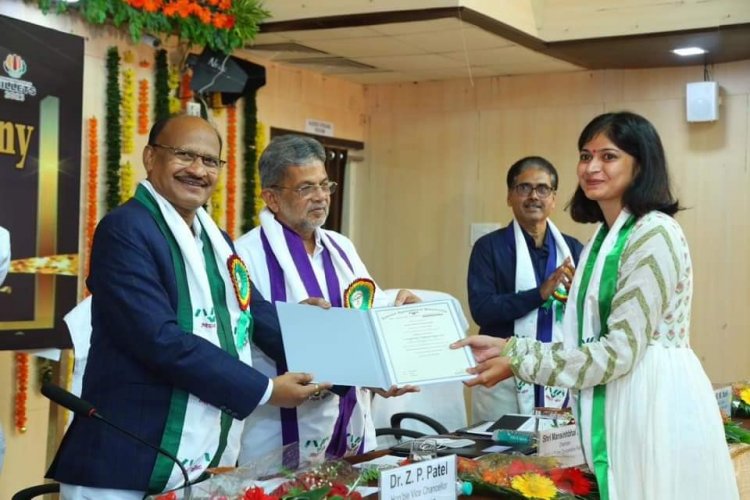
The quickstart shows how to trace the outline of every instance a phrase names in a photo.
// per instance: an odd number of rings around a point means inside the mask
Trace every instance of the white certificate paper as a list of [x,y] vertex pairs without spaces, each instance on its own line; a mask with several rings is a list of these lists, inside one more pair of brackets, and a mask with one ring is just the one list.
[[324,309],[304,304],[276,303],[289,370],[313,373],[316,380],[346,385],[387,388],[393,385],[420,385],[473,378],[465,371],[475,363],[469,348],[451,350],[448,345],[464,337],[465,333],[458,318],[453,301],[442,300],[394,307],[377,308],[367,311],[339,308]]

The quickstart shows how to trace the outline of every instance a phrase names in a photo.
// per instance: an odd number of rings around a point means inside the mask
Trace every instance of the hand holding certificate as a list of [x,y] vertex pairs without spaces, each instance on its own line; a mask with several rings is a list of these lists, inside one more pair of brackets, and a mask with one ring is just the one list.
[[452,350],[447,346],[465,337],[452,301],[442,300],[401,306],[363,310],[340,308],[325,309],[290,303],[276,303],[289,371],[313,372],[319,379],[342,385],[385,388],[410,384],[419,385],[471,378],[466,369],[474,366],[474,359],[469,348]]

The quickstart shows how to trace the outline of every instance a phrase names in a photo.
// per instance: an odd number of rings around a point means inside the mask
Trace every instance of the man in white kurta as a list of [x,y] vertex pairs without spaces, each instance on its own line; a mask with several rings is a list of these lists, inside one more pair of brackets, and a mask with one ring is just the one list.
[[[356,280],[371,280],[370,275],[351,241],[341,234],[321,228],[327,218],[331,194],[336,190],[336,183],[329,181],[325,168],[325,150],[316,140],[301,136],[287,135],[275,138],[266,149],[260,159],[260,173],[263,198],[266,204],[260,215],[260,225],[236,241],[237,251],[247,264],[252,278],[263,296],[273,302],[305,302],[323,307],[342,307],[344,290]],[[295,409],[260,408],[246,420],[239,460],[241,466],[266,457],[283,446],[298,443],[300,459],[314,461],[366,452],[376,446],[374,427],[370,411],[371,391],[353,387],[324,392]],[[286,371],[258,350],[253,351],[253,366],[267,375]],[[379,287],[375,286],[373,307],[393,304]],[[415,302],[420,299],[403,289],[396,297],[395,304]]]

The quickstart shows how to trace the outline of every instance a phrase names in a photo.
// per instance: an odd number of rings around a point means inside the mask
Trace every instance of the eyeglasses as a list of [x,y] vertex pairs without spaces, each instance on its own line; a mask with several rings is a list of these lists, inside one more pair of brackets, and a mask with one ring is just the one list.
[[319,188],[322,193],[327,195],[334,194],[337,189],[338,183],[331,181],[325,181],[319,184],[307,184],[297,188],[290,188],[282,186],[271,186],[272,188],[277,189],[288,190],[296,192],[299,197],[303,199],[312,198]]
[[548,197],[556,190],[551,187],[545,184],[534,185],[527,183],[522,183],[514,186],[513,188],[517,194],[525,197],[530,196],[532,192],[536,192],[537,196],[541,199],[543,199]]
[[186,165],[191,165],[199,158],[204,166],[207,168],[217,170],[226,164],[226,161],[220,159],[212,156],[204,155],[195,152],[169,146],[153,143],[148,146],[165,149],[171,153],[179,163]]

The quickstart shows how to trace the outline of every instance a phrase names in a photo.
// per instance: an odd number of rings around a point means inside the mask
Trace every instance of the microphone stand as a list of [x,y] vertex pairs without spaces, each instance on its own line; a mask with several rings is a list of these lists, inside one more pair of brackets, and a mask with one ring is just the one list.
[[152,444],[133,433],[119,426],[102,416],[91,403],[84,400],[64,389],[56,385],[46,381],[41,388],[41,393],[46,397],[57,404],[71,411],[78,416],[85,418],[94,418],[110,426],[125,435],[169,458],[178,466],[184,479],[185,499],[190,500],[192,496],[191,485],[187,471],[179,460],[173,455],[159,446]]
[[185,492],[185,500],[191,500],[192,495],[191,484],[187,471],[180,461],[172,454],[160,447],[151,444],[135,434],[115,424],[102,416],[98,412],[94,411],[89,414],[90,418],[94,418],[110,426],[124,434],[146,446],[156,450],[160,453],[173,461],[179,468],[183,477]]

